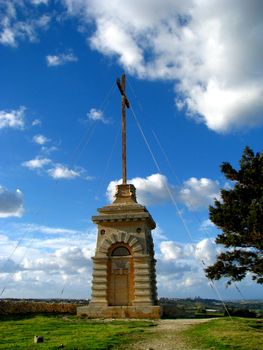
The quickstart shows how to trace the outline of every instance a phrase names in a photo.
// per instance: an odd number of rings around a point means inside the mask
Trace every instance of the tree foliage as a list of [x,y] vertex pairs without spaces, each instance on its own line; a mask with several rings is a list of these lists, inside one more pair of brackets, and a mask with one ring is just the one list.
[[216,243],[224,245],[225,251],[218,255],[215,264],[206,268],[206,275],[211,279],[219,279],[222,277],[228,277],[228,284],[234,281],[240,281],[249,273],[256,282],[262,284],[263,282],[263,152],[255,154],[249,147],[246,147],[240,161],[240,170],[235,170],[230,164],[226,162],[221,165],[221,170],[224,174],[226,178],[232,181],[233,185],[232,189],[221,189],[221,200],[215,200],[214,205],[209,207],[210,219],[222,232],[216,238]]

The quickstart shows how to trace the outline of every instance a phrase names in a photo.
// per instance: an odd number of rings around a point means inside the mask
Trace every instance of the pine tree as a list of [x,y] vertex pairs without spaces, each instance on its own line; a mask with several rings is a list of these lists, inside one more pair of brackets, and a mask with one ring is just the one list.
[[263,152],[255,154],[249,147],[246,147],[240,161],[240,170],[235,170],[230,164],[226,162],[221,165],[221,170],[227,178],[232,181],[233,185],[232,189],[221,189],[221,200],[215,200],[214,205],[209,207],[210,219],[222,232],[216,238],[216,243],[224,245],[225,251],[218,255],[215,264],[205,269],[208,278],[217,280],[223,277],[228,277],[228,285],[235,281],[240,281],[249,273],[256,282],[262,284],[263,282]]

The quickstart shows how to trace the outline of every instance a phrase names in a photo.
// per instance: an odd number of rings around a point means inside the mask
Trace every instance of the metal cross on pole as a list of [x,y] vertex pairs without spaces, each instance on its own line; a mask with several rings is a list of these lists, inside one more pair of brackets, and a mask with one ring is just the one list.
[[126,107],[128,108],[130,107],[128,99],[125,92],[126,83],[126,79],[125,74],[123,74],[120,81],[118,78],[116,82],[122,97],[122,180],[123,184],[127,184],[127,177],[126,158]]

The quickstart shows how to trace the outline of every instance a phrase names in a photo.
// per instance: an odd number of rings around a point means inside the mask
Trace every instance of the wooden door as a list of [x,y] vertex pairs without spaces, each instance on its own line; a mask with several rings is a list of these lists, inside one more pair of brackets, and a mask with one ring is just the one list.
[[129,304],[129,290],[128,275],[127,273],[125,274],[115,274],[114,277],[114,305],[124,306]]

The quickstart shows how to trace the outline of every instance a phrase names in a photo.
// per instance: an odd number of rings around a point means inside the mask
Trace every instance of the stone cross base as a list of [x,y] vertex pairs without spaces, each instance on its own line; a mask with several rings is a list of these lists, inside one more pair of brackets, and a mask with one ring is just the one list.
[[91,319],[105,318],[121,319],[129,318],[140,319],[160,319],[161,315],[161,310],[160,306],[102,306],[96,306],[92,305],[77,307],[77,316],[84,316]]

